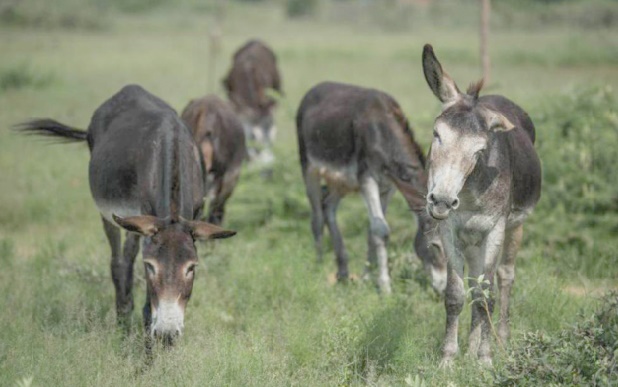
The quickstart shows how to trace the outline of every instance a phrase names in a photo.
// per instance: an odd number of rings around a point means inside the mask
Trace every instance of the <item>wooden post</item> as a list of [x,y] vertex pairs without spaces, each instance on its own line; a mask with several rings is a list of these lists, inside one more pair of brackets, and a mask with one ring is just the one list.
[[215,93],[216,89],[216,64],[218,55],[221,49],[221,37],[222,35],[217,23],[215,22],[209,32],[208,62],[208,89],[210,93]]
[[208,34],[208,55],[207,62],[208,91],[211,93],[216,93],[217,87],[216,74],[216,66],[218,55],[220,54],[222,47],[222,27],[224,23],[227,12],[227,0],[216,0],[211,23]]
[[480,53],[482,65],[482,72],[485,84],[488,85],[490,81],[490,60],[488,43],[489,33],[490,5],[490,0],[481,0],[481,17],[480,40]]

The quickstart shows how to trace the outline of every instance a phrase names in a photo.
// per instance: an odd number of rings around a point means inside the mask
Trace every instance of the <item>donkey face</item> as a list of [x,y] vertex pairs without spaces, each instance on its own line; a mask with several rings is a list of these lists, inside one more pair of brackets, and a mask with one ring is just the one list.
[[435,120],[434,136],[429,157],[427,212],[436,219],[446,219],[451,210],[456,210],[460,204],[459,195],[468,177],[481,161],[485,159],[485,152],[495,132],[512,130],[514,126],[505,116],[478,103],[478,95],[483,81],[471,85],[466,94],[460,92],[456,84],[443,70],[430,45],[425,45],[423,55],[423,68],[428,85],[436,96],[443,104],[443,113]]
[[225,230],[217,226],[205,222],[180,220],[175,222],[150,216],[139,216],[123,218],[114,215],[114,220],[122,227],[129,231],[138,233],[145,237],[143,244],[143,259],[145,268],[147,287],[147,298],[151,312],[150,335],[155,338],[160,338],[167,344],[172,344],[175,338],[182,334],[184,326],[184,313],[186,305],[191,295],[196,267],[198,263],[198,257],[194,242],[198,240],[204,240],[230,237],[236,235],[234,231]]

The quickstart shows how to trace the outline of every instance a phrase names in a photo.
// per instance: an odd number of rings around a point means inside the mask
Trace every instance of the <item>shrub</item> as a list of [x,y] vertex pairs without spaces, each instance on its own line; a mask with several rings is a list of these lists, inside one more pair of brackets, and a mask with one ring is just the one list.
[[589,88],[576,91],[571,95],[559,98],[548,108],[545,114],[535,118],[538,139],[537,146],[538,152],[543,162],[544,182],[544,201],[540,211],[551,211],[560,206],[570,213],[597,213],[618,212],[618,176],[615,172],[615,167],[618,163],[618,115],[613,90],[609,87]]
[[286,0],[286,13],[289,17],[294,18],[299,17],[316,16],[318,9],[318,0]]
[[616,385],[618,380],[618,368],[616,356],[618,352],[618,292],[612,292],[604,297],[602,304],[596,313],[591,317],[579,316],[582,321],[562,331],[554,337],[538,332],[526,333],[510,353],[504,368],[497,372],[495,383],[500,386],[564,384],[569,385]]

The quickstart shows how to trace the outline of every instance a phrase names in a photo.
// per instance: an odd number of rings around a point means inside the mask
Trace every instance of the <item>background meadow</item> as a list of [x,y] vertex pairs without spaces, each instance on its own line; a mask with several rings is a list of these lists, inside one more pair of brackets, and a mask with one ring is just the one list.
[[[541,201],[525,226],[524,243],[519,253],[512,302],[512,342],[505,353],[496,347],[494,370],[480,369],[476,363],[460,355],[451,371],[438,369],[445,316],[443,302],[432,291],[412,248],[417,223],[397,194],[386,215],[392,230],[389,252],[394,291],[391,297],[380,297],[371,283],[353,282],[346,286],[332,285],[336,263],[327,237],[324,263],[316,263],[298,157],[294,121],[297,106],[307,89],[326,79],[382,89],[398,99],[413,126],[417,141],[427,150],[434,118],[441,109],[421,75],[422,44],[432,43],[444,67],[463,88],[480,77],[478,1],[334,0],[283,1],[145,0],[25,0],[0,2],[0,385],[382,385],[579,384],[616,384],[617,304],[600,296],[617,287],[618,273],[618,117],[616,95],[618,84],[618,1],[493,0],[490,46],[493,73],[484,93],[504,94],[526,109],[537,126],[537,148],[543,164],[544,183]],[[51,145],[39,139],[14,134],[11,125],[33,117],[49,117],[85,129],[95,108],[126,84],[138,83],[180,111],[190,99],[210,92],[224,96],[220,81],[229,67],[234,50],[254,36],[265,40],[277,54],[285,93],[276,112],[278,131],[273,179],[265,181],[256,170],[246,166],[228,208],[226,226],[239,232],[235,238],[199,247],[201,261],[185,322],[185,336],[172,351],[157,353],[153,367],[144,369],[141,314],[145,291],[141,258],[136,259],[135,309],[131,335],[125,339],[115,326],[114,292],[109,270],[109,249],[87,183],[88,150],[82,145]],[[343,200],[338,219],[350,256],[351,273],[362,274],[366,255],[366,209],[359,196]],[[596,341],[582,348],[574,338],[600,327],[608,345],[604,353]],[[465,353],[470,313],[467,307],[461,317],[460,342]],[[213,57],[209,49],[213,33],[220,33],[220,51]],[[609,317],[591,317],[600,307]]]

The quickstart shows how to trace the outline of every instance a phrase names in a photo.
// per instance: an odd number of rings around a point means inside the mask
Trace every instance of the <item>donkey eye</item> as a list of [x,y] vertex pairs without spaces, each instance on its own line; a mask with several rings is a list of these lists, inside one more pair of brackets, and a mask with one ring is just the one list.
[[148,262],[144,262],[146,270],[148,274],[153,276],[156,274],[156,270],[153,264]]
[[196,267],[197,267],[197,264],[192,264],[187,267],[186,274],[187,277],[193,275]]
[[440,143],[441,141],[441,139],[438,133],[436,133],[438,132],[434,130],[433,133],[433,137],[439,141]]

